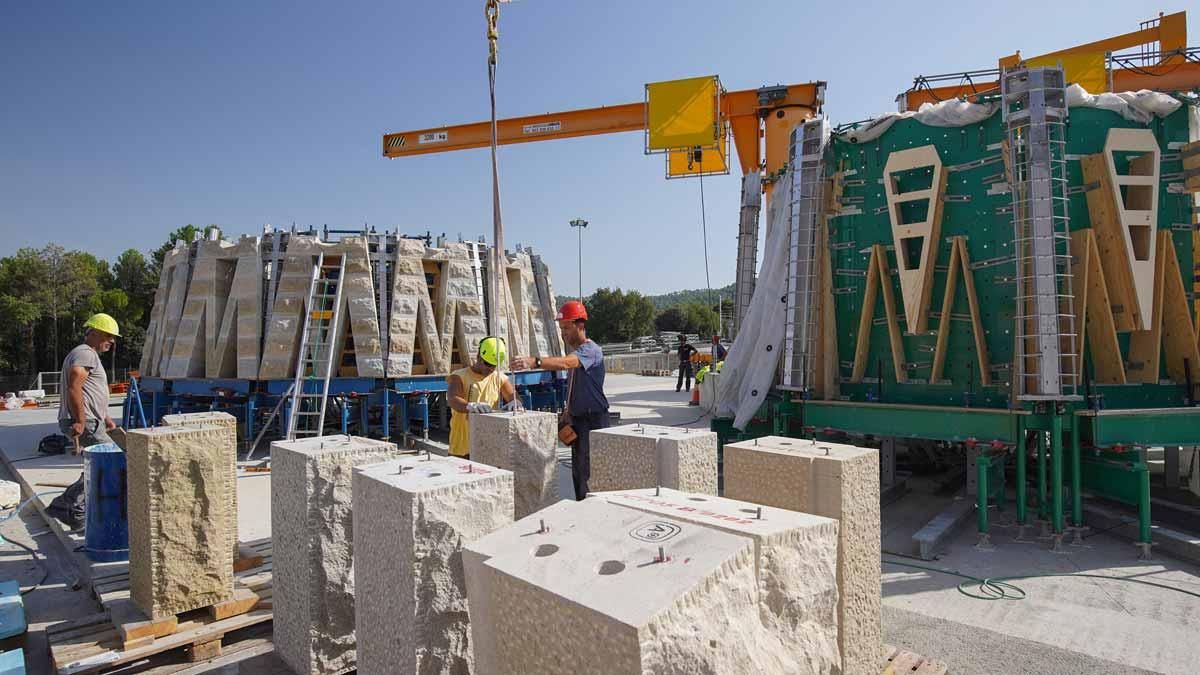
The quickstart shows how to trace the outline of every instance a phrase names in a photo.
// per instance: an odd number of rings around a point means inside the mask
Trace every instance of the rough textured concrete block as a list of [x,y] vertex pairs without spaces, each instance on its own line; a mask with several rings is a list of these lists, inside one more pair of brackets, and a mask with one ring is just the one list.
[[690,492],[717,495],[717,437],[715,432],[663,426],[631,424],[594,431],[591,435],[591,472],[590,487],[595,492],[644,488],[660,486]]
[[[473,637],[490,636],[475,642],[477,671],[500,674],[581,673],[616,675],[651,673],[798,673],[792,648],[761,627],[753,542],[747,538],[610,504],[597,498],[581,502],[562,502],[490,535],[467,547],[464,557],[471,600]],[[484,593],[488,598],[485,616],[475,615],[476,597]],[[660,545],[667,554],[659,559]]]
[[126,442],[130,555],[129,566],[131,599],[152,620],[226,601],[233,597],[233,549],[229,540],[231,493],[235,488],[228,473],[227,430],[213,426],[183,427],[166,426],[128,431]]
[[473,461],[512,471],[514,475],[514,495],[515,518],[522,518],[559,500],[555,473],[557,440],[557,416],[551,413],[534,411],[524,411],[517,413],[470,414],[470,456]]
[[881,593],[880,569],[879,459],[877,450],[833,443],[814,442],[790,438],[767,437],[724,445],[725,497],[829,517],[839,521],[838,583],[839,587],[839,639],[844,671],[851,674],[875,672],[879,670]]
[[468,605],[462,558],[462,547],[513,521],[513,473],[453,457],[404,457],[353,470],[356,625],[358,671],[365,673],[467,673],[473,670],[469,638]]
[[230,414],[216,411],[163,415],[162,424],[173,426],[212,426],[222,429],[222,444],[227,460],[225,466],[226,478],[232,487],[228,494],[229,503],[227,508],[228,518],[226,525],[226,532],[232,546],[233,558],[237,559],[238,549],[237,464],[237,418]]
[[345,256],[345,275],[343,281],[343,307],[349,319],[349,330],[354,340],[356,375],[362,377],[384,377],[383,349],[377,303],[378,295],[370,261],[367,237],[351,236],[338,240],[335,251]]
[[706,526],[748,538],[754,542],[758,575],[758,598],[762,625],[782,642],[794,646],[794,655],[800,666],[796,673],[826,674],[839,672],[837,567],[838,523],[834,519],[712,496],[658,488],[615,492],[595,493],[593,497],[617,505],[676,520]]
[[353,571],[352,468],[389,460],[401,454],[393,443],[347,436],[329,436],[272,443],[272,538],[273,550],[274,644],[281,659],[297,674],[334,675],[355,669],[355,596]]

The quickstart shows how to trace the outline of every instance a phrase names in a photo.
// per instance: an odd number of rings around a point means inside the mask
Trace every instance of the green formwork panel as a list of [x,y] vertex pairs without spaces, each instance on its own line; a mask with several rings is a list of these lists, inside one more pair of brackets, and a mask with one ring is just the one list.
[[1200,445],[1200,408],[1170,408],[1162,409],[1078,411],[1082,436],[1089,445],[1101,448],[1110,448],[1116,446],[1185,446]]
[[[898,120],[877,139],[855,145],[844,135],[835,134],[826,155],[826,174],[844,171],[843,214],[830,218],[830,248],[838,342],[841,400],[977,408],[1008,408],[1014,346],[1015,268],[1011,212],[1012,196],[993,188],[1005,178],[1000,146],[1005,137],[999,112],[980,123],[963,127],[933,128],[910,118]],[[977,166],[949,172],[942,220],[929,307],[934,314],[941,311],[950,253],[948,237],[964,235],[971,262],[992,373],[991,386],[981,386],[963,281],[958,283],[949,330],[947,359],[941,382],[928,383],[939,319],[931,317],[928,334],[903,334],[907,383],[896,383],[882,300],[878,300],[870,337],[866,375],[861,383],[849,383],[872,244],[893,245],[882,172],[890,153],[933,144],[945,167]],[[1109,128],[1150,128],[1156,136],[1163,156],[1160,173],[1165,177],[1182,170],[1176,145],[1188,141],[1188,113],[1186,104],[1166,118],[1155,118],[1148,126],[1130,121],[1111,111],[1076,107],[1070,109],[1065,148],[1069,185],[1078,188],[1083,185],[1080,157],[1102,151]],[[1184,382],[1130,386],[1090,386],[1088,390],[1108,408],[1162,408],[1188,405]],[[1188,195],[1169,192],[1165,178],[1159,186],[1158,228],[1171,230],[1182,271],[1192,270],[1191,207]],[[1079,189],[1068,198],[1071,230],[1091,227],[1085,192]],[[898,277],[894,273],[889,279],[901,315],[903,306]],[[933,174],[903,176],[916,189]],[[888,250],[888,268],[896,269],[896,251]],[[1121,336],[1122,348],[1127,348],[1128,336]],[[1183,282],[1190,289],[1190,275]]]
[[975,408],[959,408],[919,405],[863,403],[832,401],[805,401],[802,406],[804,427],[812,427],[819,431],[827,430],[859,434],[961,442],[971,440],[982,442],[1000,441],[1008,445],[1015,444],[1023,418],[1030,417],[1029,412]]

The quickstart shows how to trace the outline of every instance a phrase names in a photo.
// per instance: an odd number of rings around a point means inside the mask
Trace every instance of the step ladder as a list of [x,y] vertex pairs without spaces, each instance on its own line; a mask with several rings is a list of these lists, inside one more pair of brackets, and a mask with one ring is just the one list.
[[322,435],[330,380],[336,358],[334,352],[340,327],[343,294],[342,283],[345,271],[345,257],[340,255],[327,255],[323,253],[318,256],[316,265],[313,270],[295,378],[291,391],[291,402],[287,436],[288,440]]

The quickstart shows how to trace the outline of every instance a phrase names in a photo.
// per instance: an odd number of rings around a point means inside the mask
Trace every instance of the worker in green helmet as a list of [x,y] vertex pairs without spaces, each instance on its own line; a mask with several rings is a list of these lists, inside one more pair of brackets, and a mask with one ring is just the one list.
[[61,374],[61,398],[58,419],[61,432],[74,441],[73,453],[77,453],[91,445],[113,442],[107,432],[117,428],[109,413],[109,383],[100,356],[114,348],[116,338],[120,336],[118,323],[108,314],[96,313],[85,322],[84,342],[69,352],[63,362]]
[[493,412],[498,410],[497,406],[503,401],[502,409],[507,411],[521,409],[522,405],[511,382],[498,368],[506,362],[506,346],[503,337],[489,336],[480,341],[477,357],[472,365],[452,372],[447,378],[448,388],[448,404],[451,409],[449,453],[454,456],[468,457],[470,448],[468,415]]

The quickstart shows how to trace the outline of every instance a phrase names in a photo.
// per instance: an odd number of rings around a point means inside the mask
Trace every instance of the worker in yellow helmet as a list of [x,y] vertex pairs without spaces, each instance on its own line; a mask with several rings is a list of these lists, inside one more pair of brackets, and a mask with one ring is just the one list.
[[480,341],[476,359],[472,365],[452,372],[447,378],[448,388],[448,403],[451,410],[449,451],[451,455],[468,458],[470,447],[468,414],[496,412],[498,403],[504,401],[503,410],[517,410],[522,408],[513,385],[498,368],[506,362],[506,347],[503,337],[489,336]]
[[75,442],[73,452],[77,453],[90,445],[112,442],[107,432],[117,427],[109,414],[109,385],[100,355],[109,351],[115,346],[115,338],[120,336],[118,323],[108,314],[96,313],[84,323],[85,331],[83,343],[71,350],[64,359],[60,379],[62,393],[58,418],[60,431]]

